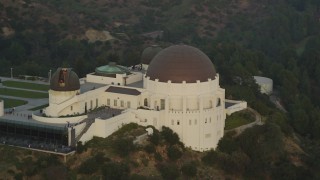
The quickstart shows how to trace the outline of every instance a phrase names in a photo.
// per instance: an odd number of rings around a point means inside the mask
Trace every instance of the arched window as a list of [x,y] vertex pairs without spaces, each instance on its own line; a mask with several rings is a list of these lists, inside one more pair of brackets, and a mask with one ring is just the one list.
[[148,101],[146,97],[144,100],[144,106],[148,106]]

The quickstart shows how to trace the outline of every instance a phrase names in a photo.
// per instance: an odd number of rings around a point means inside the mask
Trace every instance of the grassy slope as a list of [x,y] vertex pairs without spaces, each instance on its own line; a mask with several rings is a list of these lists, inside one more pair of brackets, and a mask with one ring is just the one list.
[[4,108],[10,108],[20,106],[28,103],[26,102],[28,101],[19,100],[15,99],[3,98],[0,97],[1,100],[4,100]]
[[48,98],[48,93],[41,93],[29,91],[20,90],[4,88],[0,88],[0,95],[12,96],[16,97],[27,98],[32,98],[36,99],[41,98]]

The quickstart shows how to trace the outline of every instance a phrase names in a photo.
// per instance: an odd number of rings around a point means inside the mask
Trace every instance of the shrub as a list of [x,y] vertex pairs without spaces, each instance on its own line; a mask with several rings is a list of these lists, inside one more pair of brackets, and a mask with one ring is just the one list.
[[130,155],[128,154],[134,150],[134,145],[132,140],[127,138],[119,138],[114,141],[114,149],[116,152],[117,153],[121,156],[125,156]]
[[142,175],[136,174],[132,174],[130,178],[128,179],[131,180],[147,180],[148,178]]
[[116,180],[120,180],[127,179],[129,178],[130,170],[129,166],[123,163],[109,162],[102,167],[104,179]]
[[163,158],[160,153],[156,152],[154,155],[155,159],[160,162],[164,159]]
[[92,174],[97,171],[98,168],[99,170],[99,164],[97,162],[95,158],[91,158],[87,160],[80,165],[79,169],[79,173],[86,174]]
[[80,140],[78,143],[77,141],[77,145],[76,152],[80,154],[85,151],[87,150],[87,147],[85,145],[84,146]]
[[154,145],[158,145],[160,141],[160,136],[158,132],[157,131],[153,131],[155,132],[150,136],[150,142],[154,144]]
[[206,155],[202,157],[202,160],[205,164],[213,166],[211,165],[214,165],[216,162],[218,157],[217,152],[216,152],[212,150],[210,151],[209,151]]
[[171,179],[169,180],[177,179],[180,175],[180,173],[178,167],[174,164],[169,164],[165,163],[167,164],[160,164],[158,167],[159,170],[161,174],[164,179]]
[[162,129],[161,134],[165,140],[167,142],[171,145],[173,145],[179,143],[180,140],[177,134],[173,132],[170,128],[163,126]]
[[145,149],[146,152],[150,154],[155,153],[156,150],[154,145],[153,144],[150,144],[146,145],[144,149]]
[[181,150],[176,146],[169,146],[167,149],[167,154],[170,159],[174,161],[180,158],[182,155],[183,154]]
[[197,168],[194,162],[190,162],[188,163],[187,163],[182,166],[181,170],[183,174],[184,175],[190,177],[195,177],[197,173]]

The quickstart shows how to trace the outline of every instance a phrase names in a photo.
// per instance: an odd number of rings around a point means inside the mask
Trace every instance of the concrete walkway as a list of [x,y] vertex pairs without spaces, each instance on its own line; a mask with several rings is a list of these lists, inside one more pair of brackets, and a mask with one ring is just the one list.
[[239,135],[248,128],[250,128],[256,125],[263,125],[264,123],[262,121],[261,115],[256,111],[253,109],[249,107],[246,109],[255,115],[255,121],[251,123],[243,125],[233,129],[226,130],[225,133],[225,134],[232,131],[235,131],[236,134],[233,136],[237,136]]

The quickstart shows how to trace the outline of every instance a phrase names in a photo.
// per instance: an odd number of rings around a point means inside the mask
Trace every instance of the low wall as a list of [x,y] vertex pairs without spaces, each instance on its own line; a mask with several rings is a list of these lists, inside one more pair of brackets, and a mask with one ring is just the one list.
[[95,119],[95,123],[93,123],[86,133],[81,137],[80,141],[85,142],[86,142],[92,139],[94,135],[95,136],[105,138],[107,137],[122,127],[123,125],[128,124],[134,119],[134,114],[133,114],[130,112],[126,112],[114,117],[107,119],[103,119],[97,118]]
[[225,102],[235,104],[227,108],[226,109],[226,114],[229,115],[230,115],[235,112],[243,110],[247,108],[247,102],[245,101],[240,101],[230,100],[226,99]]
[[37,121],[47,123],[64,124],[71,123],[75,123],[79,122],[88,117],[87,115],[78,116],[74,117],[44,117],[39,115],[33,114],[32,113],[32,118]]

